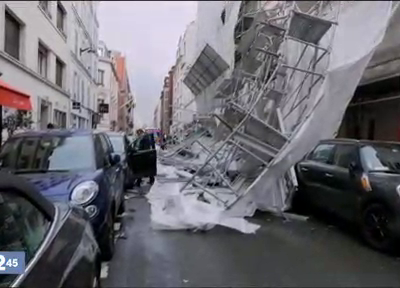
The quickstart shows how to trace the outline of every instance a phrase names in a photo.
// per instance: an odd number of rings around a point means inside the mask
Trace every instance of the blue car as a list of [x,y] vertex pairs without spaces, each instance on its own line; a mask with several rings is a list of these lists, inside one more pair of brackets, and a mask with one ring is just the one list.
[[10,138],[3,146],[0,155],[0,169],[26,178],[37,187],[41,194],[51,201],[56,202],[67,202],[84,207],[89,217],[104,261],[108,261],[112,258],[114,251],[114,223],[118,213],[122,213],[124,209],[123,186],[123,176],[120,156],[114,152],[109,138],[105,133],[79,130],[48,130],[44,131],[35,131],[18,134]]

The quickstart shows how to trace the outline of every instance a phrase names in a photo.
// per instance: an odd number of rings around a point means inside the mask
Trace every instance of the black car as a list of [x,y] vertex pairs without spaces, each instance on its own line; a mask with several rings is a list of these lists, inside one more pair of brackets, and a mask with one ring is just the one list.
[[132,188],[133,184],[133,177],[132,172],[127,163],[127,159],[128,149],[131,142],[125,133],[111,132],[106,132],[106,133],[109,137],[113,147],[115,153],[117,153],[121,158],[121,165],[123,170],[124,184],[125,188]]
[[293,204],[298,207],[308,204],[321,209],[348,221],[358,224],[365,240],[373,247],[379,250],[388,251],[398,246],[400,237],[400,143],[367,141],[362,140],[337,139],[321,141],[313,151],[307,155],[305,159],[296,165],[296,172],[299,184],[299,189],[295,196]]
[[88,217],[83,208],[62,203],[52,204],[41,195],[35,186],[22,178],[8,173],[0,172],[0,251],[20,251],[25,252],[25,273],[18,275],[0,274],[0,287],[99,287],[101,265],[99,249]]

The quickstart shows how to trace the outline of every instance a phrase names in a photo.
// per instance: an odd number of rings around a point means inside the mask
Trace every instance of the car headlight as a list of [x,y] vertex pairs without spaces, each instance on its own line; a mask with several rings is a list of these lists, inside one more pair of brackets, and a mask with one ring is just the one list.
[[87,181],[81,183],[75,187],[71,194],[71,201],[73,204],[82,205],[87,204],[93,200],[97,195],[99,190],[99,187],[97,183],[93,181]]
[[398,185],[396,189],[397,192],[400,197],[400,185]]

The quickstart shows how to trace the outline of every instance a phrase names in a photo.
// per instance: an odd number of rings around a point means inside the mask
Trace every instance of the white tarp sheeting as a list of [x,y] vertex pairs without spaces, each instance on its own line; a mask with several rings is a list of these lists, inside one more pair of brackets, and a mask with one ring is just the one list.
[[392,1],[342,1],[351,2],[351,6],[340,13],[332,48],[326,77],[313,97],[313,101],[303,117],[302,123],[294,130],[292,139],[280,152],[271,164],[268,170],[264,171],[252,185],[248,194],[239,201],[231,211],[231,215],[251,216],[257,208],[261,210],[272,210],[276,207],[282,208],[284,197],[279,186],[283,175],[317,144],[322,139],[332,138],[339,127],[346,109],[361,78],[376,48],[382,42],[391,14]]
[[[146,196],[151,206],[151,220],[152,228],[158,230],[170,230],[193,229],[208,230],[212,228],[216,225],[219,225],[231,228],[247,234],[255,233],[260,226],[249,222],[242,218],[238,217],[233,217],[227,216],[225,209],[212,201],[208,203],[197,200],[198,194],[184,194],[179,191],[182,184],[177,182],[163,183],[157,180],[152,187],[150,191]],[[184,173],[178,171],[171,166],[158,165],[159,176],[168,179],[177,178],[179,174],[185,176]]]

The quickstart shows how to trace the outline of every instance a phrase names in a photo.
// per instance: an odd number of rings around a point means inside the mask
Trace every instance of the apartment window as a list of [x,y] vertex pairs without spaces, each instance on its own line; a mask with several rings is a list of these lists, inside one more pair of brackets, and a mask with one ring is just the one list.
[[65,22],[66,12],[64,8],[60,2],[57,2],[57,28],[61,31],[65,33]]
[[56,61],[56,84],[60,87],[61,87],[62,89],[63,85],[64,69],[65,65],[57,56]]
[[223,24],[225,24],[226,16],[226,10],[224,9],[221,14],[221,20]]
[[79,31],[75,30],[75,43],[74,50],[76,55],[78,55],[78,49],[79,41],[78,43],[79,39],[78,36],[78,32]]
[[74,89],[74,95],[73,99],[76,100],[77,100],[79,92],[79,81],[78,77],[77,72],[74,72],[74,86],[73,91]]
[[67,122],[66,119],[66,113],[55,109],[54,112],[54,121],[55,125],[59,128],[68,128],[66,127]]
[[51,16],[49,6],[49,1],[39,1],[39,6],[50,18]]
[[46,77],[47,77],[48,61],[48,57],[49,53],[47,48],[41,43],[39,41],[38,52],[38,72],[41,76]]
[[84,81],[82,79],[81,84],[81,104],[84,105],[85,105],[85,97],[84,93],[85,93]]
[[98,75],[97,77],[97,70],[98,72],[97,66],[97,62],[95,59],[94,61],[93,76],[92,74],[93,79],[97,79]]
[[89,109],[90,107],[91,109],[90,105],[91,107],[90,102],[90,97],[91,99],[90,94],[90,87],[87,87],[87,103],[86,103]]
[[18,60],[20,59],[20,40],[21,26],[19,22],[7,11],[5,13],[5,52],[12,56],[13,57]]
[[98,84],[100,85],[104,85],[104,70],[98,69]]

